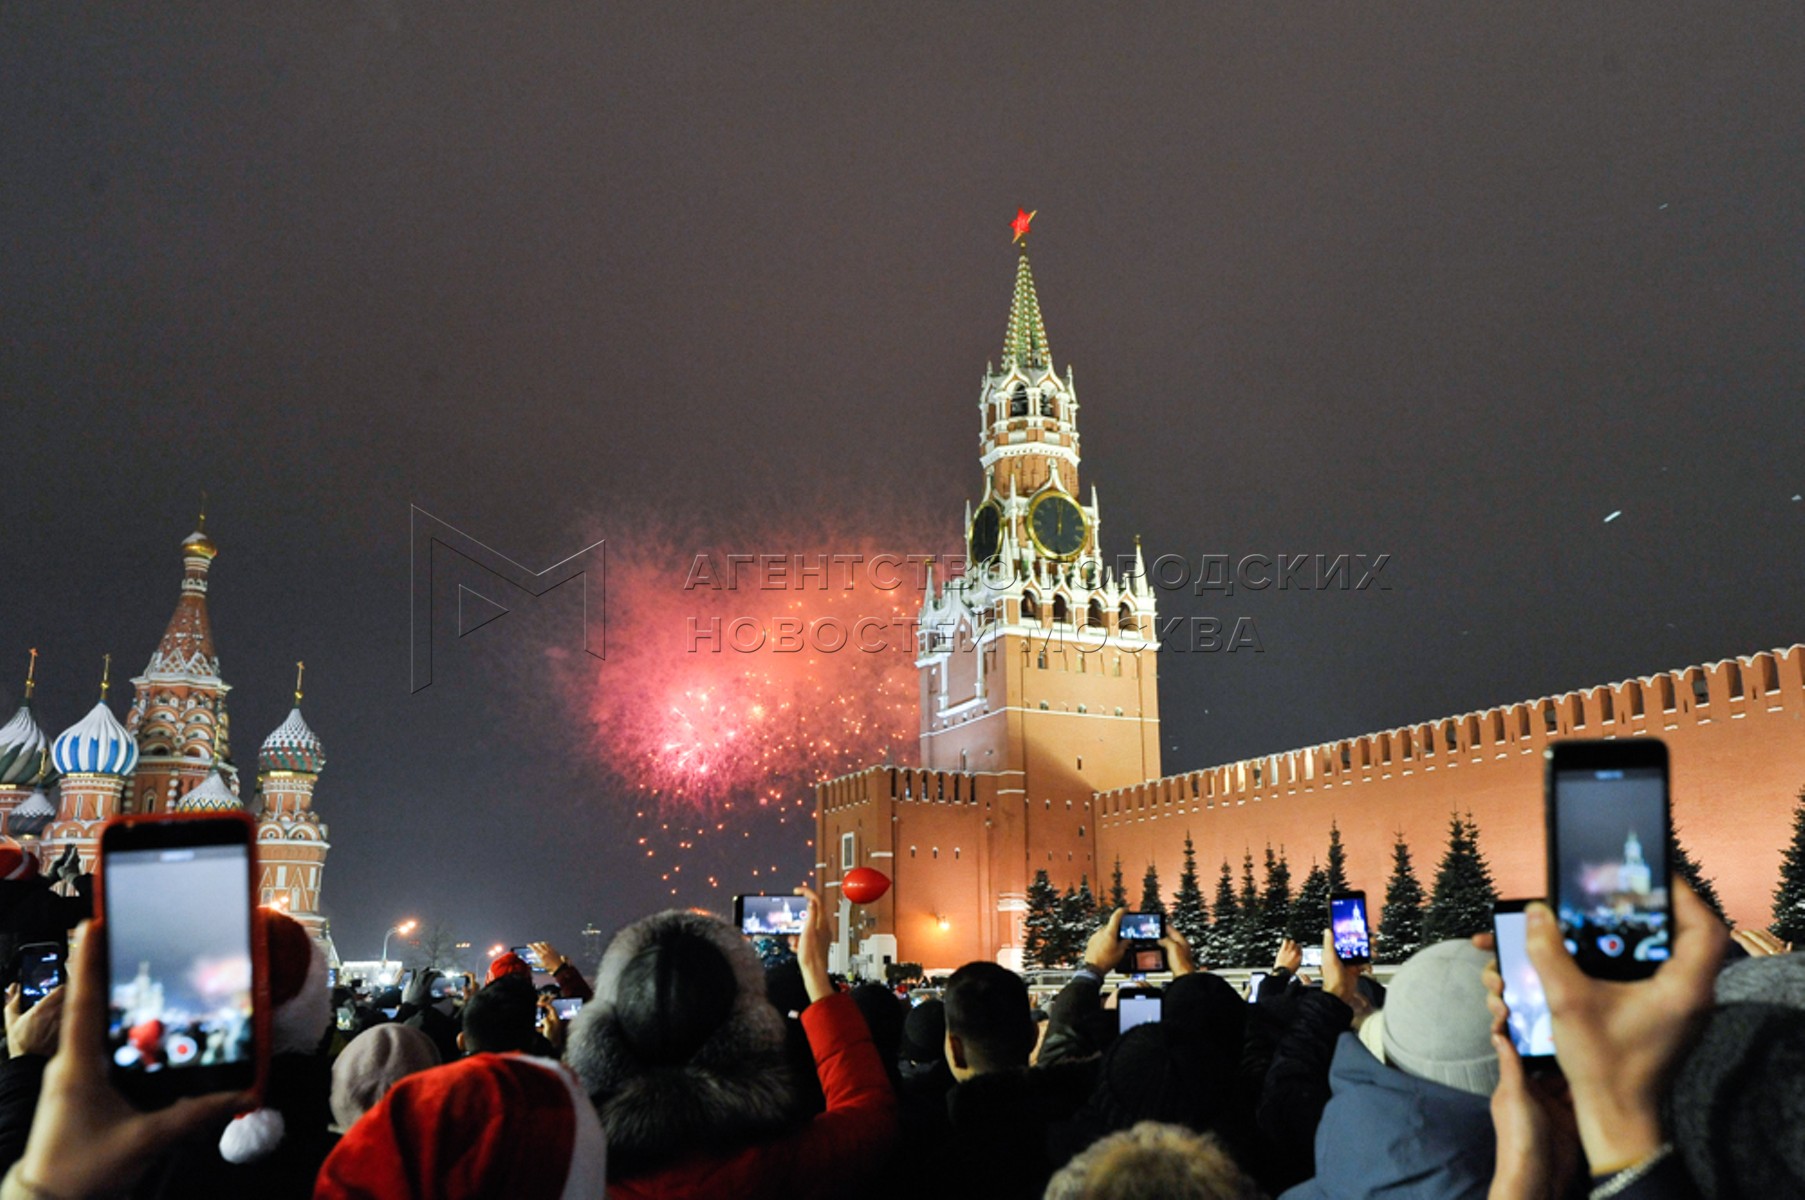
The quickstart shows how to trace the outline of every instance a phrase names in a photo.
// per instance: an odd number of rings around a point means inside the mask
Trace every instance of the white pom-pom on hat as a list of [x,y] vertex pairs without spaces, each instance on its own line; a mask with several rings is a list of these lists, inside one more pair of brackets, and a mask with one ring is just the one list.
[[220,1135],[219,1148],[222,1158],[231,1163],[243,1164],[255,1161],[273,1152],[282,1141],[285,1131],[285,1119],[277,1109],[260,1108],[234,1118]]

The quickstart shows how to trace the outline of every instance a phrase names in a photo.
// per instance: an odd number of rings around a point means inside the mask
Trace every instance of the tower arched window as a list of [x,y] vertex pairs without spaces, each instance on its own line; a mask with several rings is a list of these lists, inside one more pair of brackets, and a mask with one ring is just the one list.
[[1118,631],[1124,634],[1134,634],[1138,632],[1138,627],[1132,606],[1125,602],[1120,605],[1118,613]]
[[1068,600],[1062,595],[1056,595],[1053,602],[1053,621],[1057,624],[1070,623],[1070,614]]
[[1010,397],[1009,416],[1014,417],[1024,417],[1028,415],[1028,395],[1025,386],[1018,383],[1012,391]]
[[1040,402],[1040,415],[1049,418],[1056,416],[1056,392],[1050,388],[1042,388]]
[[1022,617],[1024,621],[1038,621],[1040,617],[1039,603],[1035,595],[1030,592],[1024,594],[1021,604]]
[[1105,624],[1103,606],[1099,600],[1092,599],[1087,606],[1087,615],[1085,624],[1087,628],[1103,628]]

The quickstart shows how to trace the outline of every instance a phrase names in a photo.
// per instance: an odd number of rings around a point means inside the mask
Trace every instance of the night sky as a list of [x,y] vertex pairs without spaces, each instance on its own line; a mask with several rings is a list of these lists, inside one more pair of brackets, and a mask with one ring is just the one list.
[[[999,354],[1015,262],[1007,225],[1019,204],[1039,211],[1030,245],[1055,361],[1075,367],[1087,487],[1099,487],[1106,550],[1180,554],[1389,553],[1388,591],[1161,596],[1164,614],[1256,618],[1264,653],[1166,655],[1160,668],[1168,772],[1795,642],[1805,577],[1805,11],[1796,6],[1160,5],[890,5],[495,6],[483,17],[410,2],[126,11],[43,4],[0,8],[0,389],[8,435],[0,703],[11,712],[30,645],[42,649],[38,712],[53,735],[92,705],[103,651],[141,671],[176,601],[180,547],[204,488],[219,554],[210,599],[241,766],[286,712],[294,659],[308,661],[307,716],[327,746],[316,806],[332,826],[324,902],[342,955],[372,957],[389,921],[443,922],[480,948],[613,925],[662,903],[718,903],[809,869],[808,776],[847,765],[828,753],[753,785],[650,801],[637,741],[591,719],[626,720],[652,672],[664,697],[686,665],[621,640],[648,624],[610,615],[607,665],[569,654],[580,619],[570,588],[535,603],[447,570],[517,611],[463,640],[440,639],[434,687],[409,694],[409,504],[418,505],[534,568],[606,537],[610,592],[634,565],[714,546],[742,552],[951,549],[979,478],[975,408],[982,368]],[[868,759],[869,730],[837,753]]]

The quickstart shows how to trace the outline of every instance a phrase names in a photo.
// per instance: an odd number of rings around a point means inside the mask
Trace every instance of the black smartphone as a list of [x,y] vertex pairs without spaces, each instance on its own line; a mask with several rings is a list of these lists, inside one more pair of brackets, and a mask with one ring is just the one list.
[[552,1008],[560,1019],[567,1022],[573,1019],[582,1008],[585,1001],[580,997],[553,999]]
[[517,956],[535,971],[544,971],[544,965],[537,952],[528,945],[510,946],[510,952]]
[[27,1011],[52,990],[64,983],[65,950],[61,944],[52,942],[26,944],[18,951],[16,976],[20,985],[20,1012]]
[[1160,912],[1129,912],[1124,914],[1120,927],[1120,937],[1128,943],[1127,953],[1118,970],[1136,976],[1168,971],[1169,967],[1164,947],[1158,942],[1164,934],[1165,920]]
[[1670,956],[1672,932],[1670,868],[1667,854],[1669,821],[1668,758],[1665,745],[1656,739],[1557,741],[1546,752],[1546,803],[1549,891],[1569,949],[1584,972],[1597,978],[1631,980],[1648,977]]
[[1329,913],[1329,925],[1336,955],[1344,963],[1360,965],[1371,962],[1371,938],[1367,915],[1367,901],[1363,891],[1350,891],[1333,895],[1330,900]]
[[1119,1025],[1119,1031],[1124,1033],[1135,1026],[1159,1021],[1162,1011],[1162,994],[1159,988],[1121,988],[1117,993]]
[[1252,971],[1249,976],[1246,997],[1250,1003],[1257,1001],[1261,986],[1267,978],[1269,973],[1265,971]]
[[108,991],[107,1050],[114,1084],[139,1107],[160,1107],[185,1096],[224,1090],[261,1089],[265,1071],[267,1012],[263,951],[253,920],[253,823],[247,815],[161,813],[116,817],[103,828],[100,841],[99,906],[103,916],[105,973]]
[[1504,1001],[1508,1011],[1507,1028],[1514,1047],[1527,1066],[1551,1064],[1555,1055],[1550,1014],[1540,980],[1526,953],[1526,920],[1524,911],[1530,900],[1501,900],[1494,904],[1492,922],[1498,968],[1504,984]]
[[779,894],[750,894],[735,896],[735,920],[742,932],[748,935],[798,935],[802,933],[808,910],[807,900],[803,896]]

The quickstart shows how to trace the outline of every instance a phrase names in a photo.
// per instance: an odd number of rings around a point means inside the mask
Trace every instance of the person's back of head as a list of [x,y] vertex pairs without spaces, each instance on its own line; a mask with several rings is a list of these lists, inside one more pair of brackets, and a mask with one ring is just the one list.
[[1169,1125],[1146,1121],[1094,1143],[1053,1176],[1045,1192],[1045,1200],[1258,1200],[1259,1190],[1212,1137]]
[[530,982],[512,974],[498,978],[481,989],[464,1005],[458,1045],[467,1054],[516,1052],[530,1050],[536,1031],[537,995]]
[[1027,1067],[1037,1039],[1026,982],[1019,976],[996,963],[974,962],[958,969],[948,982],[944,995],[947,1060],[956,1077],[963,1080],[979,1074]]
[[416,1072],[400,1080],[363,1118],[354,1123],[322,1166],[313,1193],[317,1200],[349,1200],[353,1197],[380,1196],[397,1200],[468,1200],[496,1196],[556,1197],[560,1200],[599,1197],[606,1188],[606,1140],[592,1105],[575,1079],[557,1062],[517,1055],[480,1054],[454,1064]]
[[330,1104],[334,1120],[340,1129],[347,1129],[380,1100],[395,1083],[408,1075],[440,1065],[440,1052],[423,1032],[404,1025],[388,1023],[373,1028],[353,1038],[332,1065]]
[[1449,940],[1426,947],[1404,963],[1390,981],[1385,1009],[1368,1021],[1378,1020],[1384,1061],[1410,1075],[1478,1096],[1491,1096],[1500,1078],[1496,1051],[1491,1041],[1491,1021],[1482,974],[1492,957],[1464,940]]

